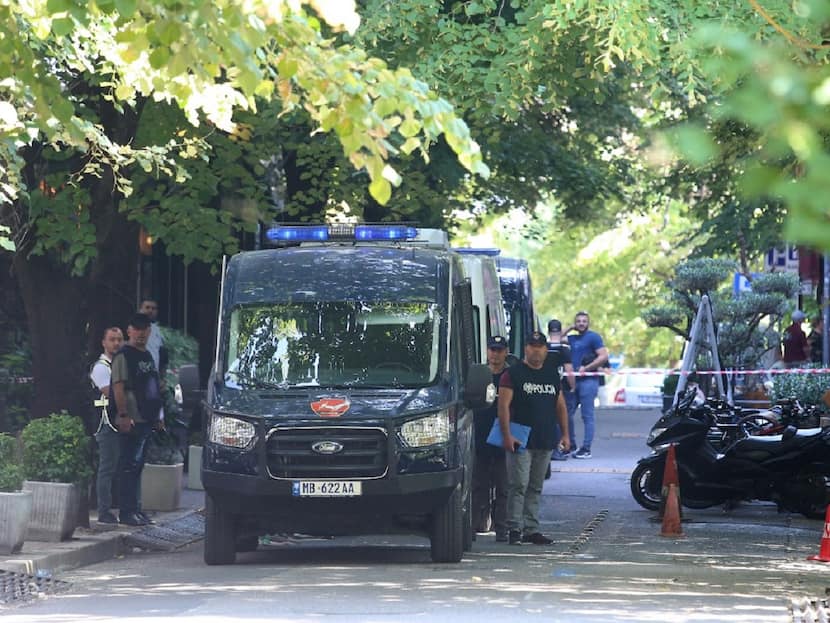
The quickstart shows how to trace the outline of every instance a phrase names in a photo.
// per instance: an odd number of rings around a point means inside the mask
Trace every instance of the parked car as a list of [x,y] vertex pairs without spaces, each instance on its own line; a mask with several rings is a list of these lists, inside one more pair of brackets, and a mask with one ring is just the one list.
[[623,406],[662,407],[662,393],[663,371],[646,368],[628,368],[619,371],[617,374],[621,379],[614,394],[613,404]]

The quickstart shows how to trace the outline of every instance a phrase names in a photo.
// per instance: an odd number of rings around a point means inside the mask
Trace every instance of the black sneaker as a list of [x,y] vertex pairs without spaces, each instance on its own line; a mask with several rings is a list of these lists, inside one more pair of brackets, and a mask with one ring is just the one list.
[[142,511],[137,511],[137,515],[148,525],[155,525],[156,522],[146,514]]
[[134,526],[143,526],[147,525],[145,521],[136,513],[129,513],[125,515],[121,515],[119,519],[119,523],[123,525]]
[[511,545],[520,545],[522,541],[521,532],[518,530],[510,530],[508,534],[508,543]]
[[522,542],[527,543],[531,543],[537,545],[549,545],[553,543],[552,539],[539,532],[534,533],[522,536]]
[[589,448],[582,447],[573,454],[573,458],[580,459],[588,459],[592,458],[592,454]]
[[112,512],[108,511],[100,513],[98,517],[97,522],[103,524],[117,524],[118,520]]

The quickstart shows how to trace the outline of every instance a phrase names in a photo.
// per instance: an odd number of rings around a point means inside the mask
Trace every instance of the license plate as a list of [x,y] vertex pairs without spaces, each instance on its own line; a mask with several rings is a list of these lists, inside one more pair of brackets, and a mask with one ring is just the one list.
[[313,481],[294,481],[292,484],[292,495],[295,497],[349,497],[360,496],[362,493],[361,481],[332,481],[317,480]]
[[641,403],[646,404],[662,404],[662,397],[658,396],[650,396],[646,395],[644,396],[640,396]]

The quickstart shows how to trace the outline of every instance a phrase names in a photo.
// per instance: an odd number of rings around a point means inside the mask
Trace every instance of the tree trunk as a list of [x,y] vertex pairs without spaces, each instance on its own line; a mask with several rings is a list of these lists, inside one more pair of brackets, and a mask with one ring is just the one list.
[[14,268],[27,317],[31,349],[34,391],[30,407],[30,417],[37,418],[65,409],[71,414],[83,417],[86,389],[80,383],[84,372],[82,364],[85,347],[86,310],[83,280],[68,276],[64,267],[55,265],[49,256],[27,256],[19,252],[14,261]]

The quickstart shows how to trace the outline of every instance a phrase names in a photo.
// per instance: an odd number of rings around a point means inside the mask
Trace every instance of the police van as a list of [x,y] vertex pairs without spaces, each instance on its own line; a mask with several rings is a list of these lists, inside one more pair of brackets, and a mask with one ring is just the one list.
[[519,358],[523,358],[523,346],[527,338],[533,331],[541,330],[539,321],[534,306],[531,279],[527,261],[522,259],[497,256],[496,261],[502,296],[504,303],[509,334],[509,352]]
[[216,355],[204,404],[206,430],[201,475],[206,494],[205,562],[210,565],[234,563],[237,552],[255,550],[261,535],[290,532],[330,536],[387,533],[415,533],[429,536],[431,556],[435,562],[457,562],[472,544],[471,485],[473,457],[472,410],[490,404],[494,392],[489,371],[476,357],[471,287],[460,256],[450,250],[445,232],[397,225],[324,225],[316,226],[275,226],[266,233],[276,248],[238,253],[223,268]]
[[499,278],[495,259],[491,253],[484,253],[477,249],[469,249],[459,248],[454,251],[461,253],[465,272],[471,283],[474,330],[476,349],[480,362],[487,363],[487,343],[489,338],[495,335],[507,337],[508,332],[506,323],[505,310],[501,295]]

